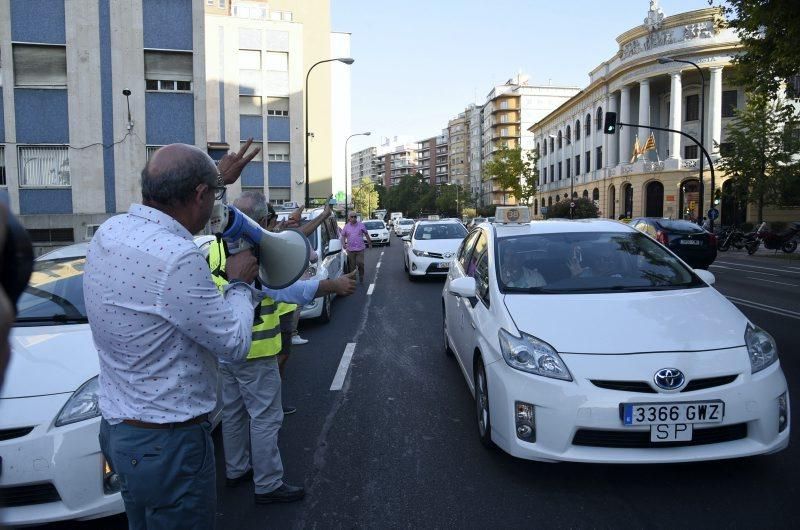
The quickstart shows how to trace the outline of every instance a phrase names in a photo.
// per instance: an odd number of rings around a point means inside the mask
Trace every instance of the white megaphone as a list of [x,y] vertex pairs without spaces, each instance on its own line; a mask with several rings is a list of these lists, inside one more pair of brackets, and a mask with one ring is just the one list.
[[254,250],[259,263],[259,280],[264,286],[274,289],[282,289],[297,281],[304,273],[308,267],[310,252],[310,245],[306,236],[297,230],[289,229],[276,233],[268,232],[235,207],[219,203],[214,206],[210,222],[210,229],[213,234],[221,234],[227,245],[230,255],[250,248]]

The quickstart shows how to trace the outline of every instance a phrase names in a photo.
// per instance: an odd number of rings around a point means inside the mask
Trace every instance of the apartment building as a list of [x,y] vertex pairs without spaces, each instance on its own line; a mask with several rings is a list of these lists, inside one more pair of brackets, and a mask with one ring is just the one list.
[[403,143],[398,145],[386,145],[382,146],[376,159],[376,180],[387,187],[397,184],[403,176],[413,174],[417,171],[418,165],[418,144],[414,143]]
[[113,214],[127,210],[130,204],[141,200],[139,175],[150,153],[163,144],[180,142],[206,147],[204,25],[203,4],[189,0],[143,0],[86,2],[42,0],[0,0],[0,193],[28,229],[38,251],[91,238],[97,226]]
[[467,190],[469,187],[469,156],[470,138],[469,134],[470,118],[466,110],[448,122],[449,152],[449,160],[448,165],[449,177],[449,181],[458,184]]
[[350,177],[352,186],[356,186],[365,179],[369,179],[378,184],[383,184],[383,181],[378,181],[377,176],[377,168],[378,148],[373,146],[355,152],[350,155]]
[[469,145],[468,148],[468,172],[469,178],[468,183],[471,196],[478,198],[479,205],[483,205],[481,192],[482,186],[482,149],[483,109],[483,105],[470,104],[465,110],[468,120]]
[[432,184],[444,184],[449,182],[449,142],[448,129],[443,129],[441,135],[422,140],[418,143],[417,152],[417,167],[416,171],[422,175],[423,180]]

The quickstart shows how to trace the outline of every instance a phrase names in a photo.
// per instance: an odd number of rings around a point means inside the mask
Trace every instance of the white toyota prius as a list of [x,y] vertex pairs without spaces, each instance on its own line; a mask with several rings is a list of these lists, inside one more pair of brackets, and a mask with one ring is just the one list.
[[[445,350],[455,357],[475,398],[479,437],[486,446],[496,445],[516,457],[536,460],[612,463],[683,462],[740,457],[776,452],[788,446],[790,429],[789,395],[774,340],[711,286],[715,279],[710,272],[692,269],[655,240],[621,223],[606,220],[562,221],[482,223],[466,237],[449,271],[442,297]],[[518,221],[526,216],[515,209],[498,209],[498,219]]]

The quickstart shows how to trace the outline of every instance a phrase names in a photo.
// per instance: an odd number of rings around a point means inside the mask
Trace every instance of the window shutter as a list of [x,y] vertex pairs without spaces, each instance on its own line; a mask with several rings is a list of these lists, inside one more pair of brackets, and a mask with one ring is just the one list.
[[66,49],[62,46],[42,46],[13,44],[13,55],[15,82],[15,86],[66,86],[67,80]]
[[193,53],[155,51],[145,50],[145,78],[149,80],[159,80],[192,81],[193,71],[192,63],[193,59]]

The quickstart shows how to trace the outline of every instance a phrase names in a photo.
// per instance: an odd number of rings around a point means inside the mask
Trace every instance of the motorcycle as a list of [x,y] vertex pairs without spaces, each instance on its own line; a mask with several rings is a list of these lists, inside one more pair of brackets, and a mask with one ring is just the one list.
[[728,250],[732,247],[738,250],[742,250],[745,246],[745,234],[739,228],[731,228],[719,234],[718,239],[720,243],[718,247],[718,251],[724,252]]
[[754,233],[745,236],[745,248],[749,255],[755,254],[762,242],[765,248],[777,251],[779,249],[786,253],[792,253],[797,249],[798,243],[795,239],[800,232],[800,222],[795,222],[790,225],[790,228],[782,232],[778,233],[766,229],[766,224],[764,221]]

